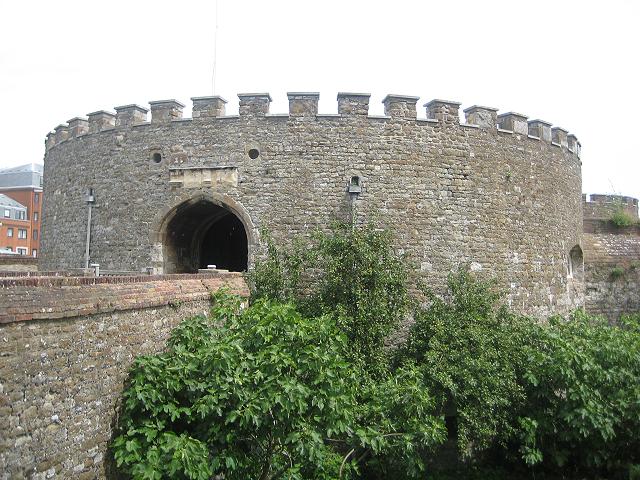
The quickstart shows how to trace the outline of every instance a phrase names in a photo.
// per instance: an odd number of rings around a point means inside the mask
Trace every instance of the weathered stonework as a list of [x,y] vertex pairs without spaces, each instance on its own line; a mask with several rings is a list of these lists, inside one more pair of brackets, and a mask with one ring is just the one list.
[[425,104],[426,119],[416,119],[417,97],[390,95],[385,98],[385,117],[368,117],[369,94],[339,93],[337,115],[317,114],[318,93],[289,93],[289,115],[269,114],[269,94],[240,94],[239,116],[224,116],[224,100],[219,97],[194,97],[194,119],[182,119],[182,105],[174,100],[151,102],[152,121],[141,123],[144,109],[137,107],[134,115],[125,116],[120,106],[118,122],[106,111],[89,115],[89,133],[70,137],[62,125],[59,133],[48,138],[45,162],[41,268],[50,270],[82,267],[88,209],[83,199],[86,189],[92,188],[95,195],[90,260],[109,270],[195,271],[197,259],[188,259],[190,244],[181,237],[193,237],[196,247],[202,239],[195,213],[172,231],[181,214],[207,204],[217,205],[240,219],[248,239],[248,266],[261,254],[260,228],[267,227],[276,240],[283,241],[324,228],[335,218],[347,219],[355,209],[359,220],[374,219],[394,232],[396,244],[429,285],[442,285],[447,274],[463,263],[496,278],[509,291],[509,301],[516,310],[543,317],[553,312],[565,313],[583,303],[583,285],[566,271],[570,250],[582,244],[581,166],[577,139],[572,135],[570,151],[566,132],[541,121],[528,121],[525,115],[510,113],[498,117],[494,108],[474,106],[466,110],[468,124],[460,123],[458,102],[434,100]]
[[213,274],[97,278],[83,277],[41,277],[0,280],[0,479],[78,479],[115,478],[105,473],[109,468],[107,446],[111,439],[115,412],[129,367],[136,356],[157,352],[163,349],[171,330],[187,317],[208,312],[210,294],[223,286],[243,295],[249,293],[239,273]]
[[[585,272],[585,308],[587,312],[605,316],[612,321],[618,320],[621,314],[640,312],[640,224],[638,224],[638,199],[614,195],[591,195],[590,198],[584,197],[584,250]],[[613,213],[623,211],[635,223],[625,227],[617,227],[611,220]]]

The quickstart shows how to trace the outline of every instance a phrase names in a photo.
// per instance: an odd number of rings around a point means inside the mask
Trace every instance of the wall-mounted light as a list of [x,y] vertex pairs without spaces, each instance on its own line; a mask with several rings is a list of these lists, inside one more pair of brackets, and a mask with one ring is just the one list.
[[95,196],[94,198],[93,188],[88,188],[85,195],[85,199],[84,197],[86,203],[91,204],[95,203]]

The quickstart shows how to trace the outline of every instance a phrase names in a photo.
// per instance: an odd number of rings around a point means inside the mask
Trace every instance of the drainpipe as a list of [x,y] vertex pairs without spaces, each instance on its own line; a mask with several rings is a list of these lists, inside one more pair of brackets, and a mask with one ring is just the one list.
[[91,230],[92,207],[95,202],[95,198],[93,194],[93,189],[89,188],[85,196],[85,201],[88,206],[88,215],[86,235],[85,252],[85,263],[84,267],[87,271],[89,267],[90,234]]

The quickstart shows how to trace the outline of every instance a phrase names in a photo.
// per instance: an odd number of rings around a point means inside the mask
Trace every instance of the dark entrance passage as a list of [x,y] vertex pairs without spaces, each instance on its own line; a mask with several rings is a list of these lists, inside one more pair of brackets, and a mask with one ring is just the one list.
[[213,224],[206,233],[201,244],[200,268],[207,268],[207,265],[216,265],[216,268],[226,269],[232,271],[245,271],[247,268],[247,239],[244,227],[238,218],[234,215],[229,213]]
[[224,269],[232,271],[246,271],[248,262],[248,244],[246,232],[243,224],[237,216],[225,208],[205,200],[201,200],[194,203],[188,203],[177,208],[173,217],[166,226],[163,245],[164,269],[165,273],[188,273],[195,272],[200,268],[205,268],[209,265],[215,265],[217,269]]

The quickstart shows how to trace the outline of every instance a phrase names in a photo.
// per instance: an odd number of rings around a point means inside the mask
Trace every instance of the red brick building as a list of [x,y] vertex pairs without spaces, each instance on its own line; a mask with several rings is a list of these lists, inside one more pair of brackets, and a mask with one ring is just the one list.
[[[43,198],[42,187],[42,177],[43,167],[39,164],[32,163],[15,167],[0,169],[0,195],[7,197],[1,203],[11,204],[12,199],[17,205],[0,206],[0,251],[10,248],[13,252],[17,252],[23,255],[38,256],[41,234],[41,215]],[[16,216],[12,217],[12,211]]]

